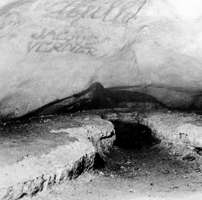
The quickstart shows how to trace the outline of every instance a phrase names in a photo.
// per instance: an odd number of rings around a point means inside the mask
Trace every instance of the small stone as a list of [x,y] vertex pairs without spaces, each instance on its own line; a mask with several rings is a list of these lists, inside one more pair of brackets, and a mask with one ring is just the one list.
[[194,155],[189,154],[185,155],[182,159],[188,161],[193,161],[197,159],[193,156]]
[[126,170],[126,167],[123,166],[119,167],[123,170]]
[[195,172],[200,173],[201,173],[201,169],[200,168],[196,168],[195,171]]
[[104,176],[104,173],[100,171],[99,174],[99,175]]
[[135,191],[132,187],[129,191],[130,193],[134,193]]
[[139,167],[135,167],[132,169],[136,170],[140,170],[140,168]]
[[116,177],[112,174],[109,176],[112,178]]
[[124,164],[129,165],[133,163],[130,161],[128,161]]
[[165,174],[169,174],[170,172],[170,171],[166,169],[167,170],[163,170],[162,173]]
[[176,190],[174,189],[179,189],[179,186],[172,186],[170,189]]

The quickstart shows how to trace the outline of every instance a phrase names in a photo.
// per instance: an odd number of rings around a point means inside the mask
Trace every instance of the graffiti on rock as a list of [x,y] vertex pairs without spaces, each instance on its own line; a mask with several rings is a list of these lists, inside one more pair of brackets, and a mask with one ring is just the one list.
[[138,14],[142,10],[145,5],[147,1],[147,0],[130,1],[122,0],[118,0],[108,1],[103,3],[103,2],[93,1],[85,1],[81,0],[77,1],[67,0],[59,1],[55,2],[54,2],[46,6],[46,12],[45,17],[49,17],[54,18],[61,20],[67,20],[67,19],[73,23],[77,22],[81,19],[99,19],[104,22],[109,22],[121,24],[127,24],[132,21],[136,19]]
[[67,27],[64,29],[60,30],[44,28],[38,32],[36,33],[32,33],[31,36],[31,40],[28,44],[27,50],[28,52],[45,53],[49,53],[54,52],[58,53],[71,52],[77,54],[84,54],[92,56],[95,56],[97,51],[95,47],[106,39],[101,40],[88,29],[83,27],[79,27],[79,28],[75,30],[75,28],[71,27]]

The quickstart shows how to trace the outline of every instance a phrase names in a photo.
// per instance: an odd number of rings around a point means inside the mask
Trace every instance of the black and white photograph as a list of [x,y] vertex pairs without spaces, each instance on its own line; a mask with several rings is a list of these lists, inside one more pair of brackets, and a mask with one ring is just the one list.
[[202,199],[202,0],[0,0],[0,200],[198,200]]

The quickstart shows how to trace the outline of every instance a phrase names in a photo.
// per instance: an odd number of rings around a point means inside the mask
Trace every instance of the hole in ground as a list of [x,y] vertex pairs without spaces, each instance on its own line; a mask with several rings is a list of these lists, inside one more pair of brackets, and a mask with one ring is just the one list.
[[[155,190],[164,192],[168,190],[170,191],[178,189],[178,187],[186,190],[190,190],[194,189],[188,183],[197,177],[197,181],[201,181],[201,176],[199,176],[200,171],[200,167],[197,162],[193,161],[189,162],[185,161],[174,154],[171,154],[170,149],[174,147],[165,144],[156,138],[154,136],[149,128],[143,125],[130,123],[126,123],[121,121],[111,121],[114,125],[116,134],[116,140],[111,152],[108,156],[106,160],[104,168],[97,170],[98,174],[102,173],[102,176],[98,176],[98,180],[116,185],[123,180],[126,180],[125,185],[135,183],[140,186],[140,190],[145,187],[148,188],[148,191],[155,187]],[[104,174],[105,179],[101,179]]]
[[[195,162],[187,162],[177,159],[176,155],[171,155],[168,148],[162,144],[163,142],[156,144],[156,138],[153,137],[151,130],[147,127],[137,124],[126,123],[115,121],[114,124],[116,131],[117,139],[113,148],[110,154],[106,159],[105,168],[93,171],[92,173],[77,180],[64,188],[64,186],[55,192],[51,192],[51,194],[58,194],[52,199],[62,199],[81,200],[79,199],[98,200],[102,199],[109,200],[122,199],[126,200],[137,199],[175,199],[181,195],[183,199],[189,195],[192,196],[196,191],[201,193],[202,184],[202,174],[197,170],[198,166],[192,164]],[[95,159],[99,167],[102,164],[99,155]],[[64,197],[64,191],[70,191],[71,186],[72,188],[71,193],[66,193]],[[199,198],[193,198],[196,199],[201,199],[201,195]]]
[[160,143],[160,140],[153,136],[152,133],[151,129],[146,126],[140,124],[134,123],[130,123],[122,122],[117,120],[112,122],[114,125],[116,136],[116,140],[114,145],[120,147],[120,148],[131,149],[139,149],[147,147],[150,147],[158,143]]

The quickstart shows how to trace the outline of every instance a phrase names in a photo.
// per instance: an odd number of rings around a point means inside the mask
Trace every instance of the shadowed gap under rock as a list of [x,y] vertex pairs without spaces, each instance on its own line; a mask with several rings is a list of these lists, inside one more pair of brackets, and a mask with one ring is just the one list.
[[115,145],[121,148],[132,149],[140,149],[144,147],[150,147],[160,142],[161,141],[154,136],[153,137],[151,129],[146,126],[139,124],[135,123],[131,123],[123,122],[117,120],[112,122],[114,124],[116,136],[116,140],[114,145]]
[[[80,111],[96,109],[114,108],[119,107],[125,108],[128,107],[128,103],[133,105],[137,110],[139,105],[141,111],[145,107],[147,103],[154,108],[160,108],[165,107],[153,97],[149,95],[140,93],[138,92],[115,89],[109,89],[105,88],[99,83],[94,83],[86,90],[82,92],[66,98],[52,102],[19,118],[21,119],[36,116],[46,115],[59,114],[74,113]],[[145,105],[141,106],[140,104]]]
[[[113,120],[115,121],[110,121],[113,123],[115,131],[116,137],[112,150],[105,160],[104,160],[97,154],[95,157],[94,169],[102,169],[109,165],[109,163],[113,162],[113,159],[114,151],[120,152],[124,154],[125,150],[129,150],[132,154],[137,153],[135,152],[140,153],[139,151],[145,152],[144,151],[144,149],[148,149],[154,145],[160,143],[160,140],[155,137],[152,133],[151,129],[146,126],[136,123],[131,123],[125,122],[118,120]],[[122,156],[124,155],[119,155]]]

